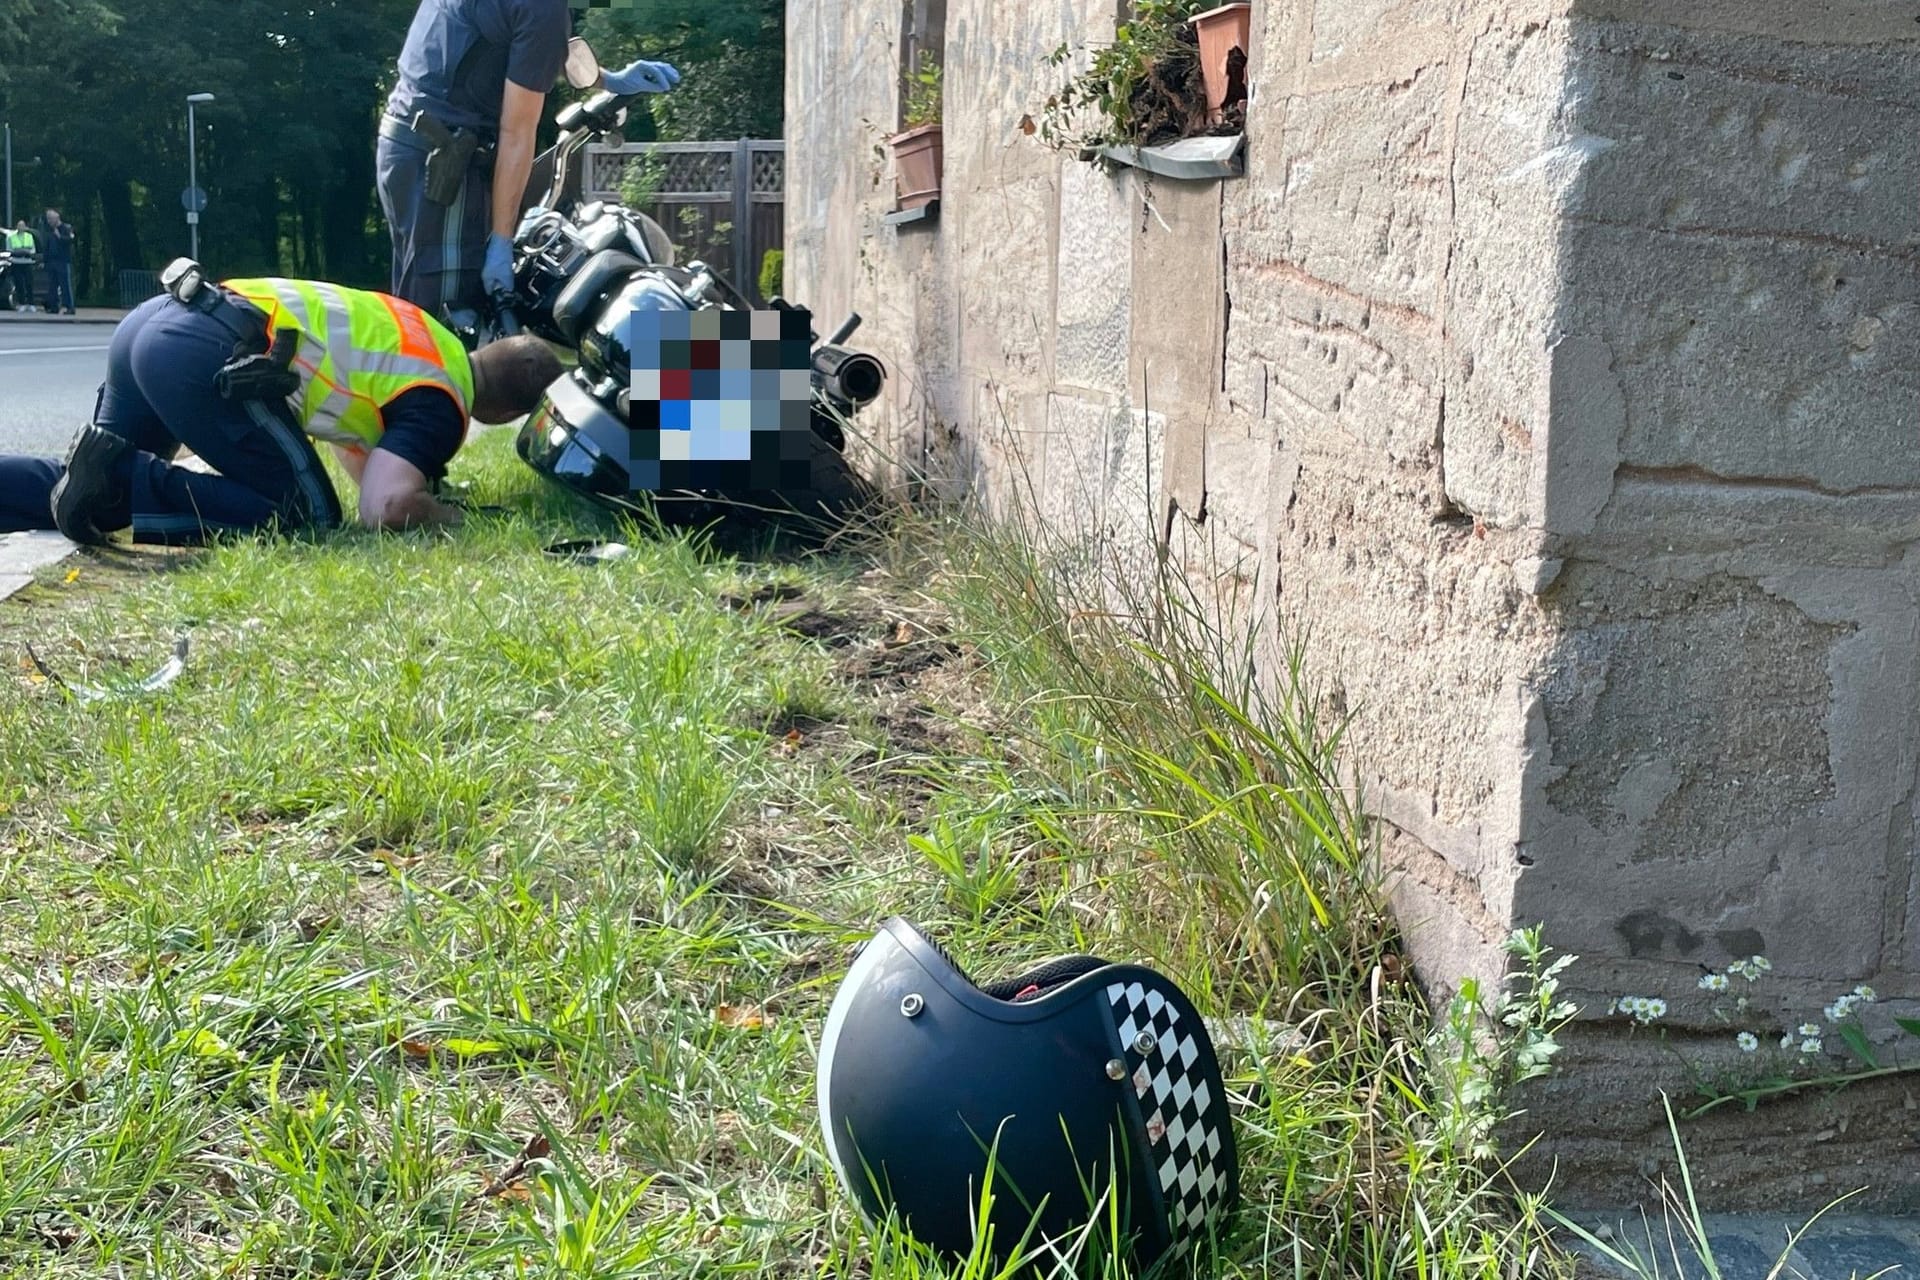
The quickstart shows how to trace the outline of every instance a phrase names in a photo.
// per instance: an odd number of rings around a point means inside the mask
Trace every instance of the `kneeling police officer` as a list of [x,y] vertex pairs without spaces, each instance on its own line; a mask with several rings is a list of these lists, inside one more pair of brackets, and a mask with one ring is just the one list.
[[[137,308],[115,329],[94,418],[74,439],[64,463],[45,458],[0,457],[0,532],[55,527],[77,542],[102,544],[110,533],[131,526],[136,541],[190,546],[222,532],[325,529],[341,522],[341,507],[312,441],[330,443],[358,485],[360,522],[382,529],[461,522],[461,510],[437,500],[431,490],[465,440],[469,419],[507,423],[529,412],[563,368],[552,350],[531,335],[504,339],[470,355],[450,330],[404,299],[320,282],[271,278],[206,282],[197,264],[181,259],[162,276],[168,291]],[[218,472],[211,475],[172,462],[182,444]]]

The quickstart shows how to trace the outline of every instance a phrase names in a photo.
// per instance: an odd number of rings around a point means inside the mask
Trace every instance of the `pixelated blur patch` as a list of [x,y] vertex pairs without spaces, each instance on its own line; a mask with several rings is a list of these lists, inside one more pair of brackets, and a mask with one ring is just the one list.
[[811,314],[804,310],[636,310],[632,313],[629,426],[629,475],[634,491],[690,489],[785,490],[807,487],[811,473]]

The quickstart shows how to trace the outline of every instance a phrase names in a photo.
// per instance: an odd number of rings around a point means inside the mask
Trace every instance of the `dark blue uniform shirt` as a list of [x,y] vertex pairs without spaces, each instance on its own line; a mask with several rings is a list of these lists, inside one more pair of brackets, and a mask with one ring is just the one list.
[[388,101],[387,113],[409,121],[417,110],[425,110],[450,127],[469,127],[490,135],[497,133],[504,87],[507,80],[544,95],[563,72],[572,25],[568,0],[422,0],[398,60],[399,80]]
[[464,443],[467,424],[454,402],[444,391],[436,387],[416,387],[405,392],[382,407],[383,432],[377,446],[410,462],[430,480],[443,479],[448,464]]

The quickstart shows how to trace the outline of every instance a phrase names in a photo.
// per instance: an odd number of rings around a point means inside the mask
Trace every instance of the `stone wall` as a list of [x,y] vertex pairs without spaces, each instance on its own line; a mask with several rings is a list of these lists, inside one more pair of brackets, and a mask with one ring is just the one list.
[[[944,191],[938,223],[896,230],[883,139],[896,122],[900,4],[793,0],[790,10],[789,271],[796,293],[827,314],[857,306],[895,377],[871,452],[873,466],[1036,506],[1060,529],[1136,549],[1162,540],[1245,614],[1270,617],[1274,644],[1299,643],[1336,705],[1352,711],[1357,781],[1383,830],[1396,907],[1430,985],[1501,972],[1499,941],[1513,925],[1545,921],[1595,1019],[1623,991],[1665,995],[1706,1056],[1734,1052],[1695,984],[1703,969],[1764,952],[1782,1016],[1803,1016],[1860,981],[1898,1002],[1920,996],[1912,794],[1920,764],[1920,10],[1877,0],[1255,0],[1246,176],[1214,184],[1109,174],[1041,147],[1020,128],[1053,86],[1048,50],[1112,31],[1111,0],[948,0]],[[1649,1098],[1666,1057],[1631,1052]]]

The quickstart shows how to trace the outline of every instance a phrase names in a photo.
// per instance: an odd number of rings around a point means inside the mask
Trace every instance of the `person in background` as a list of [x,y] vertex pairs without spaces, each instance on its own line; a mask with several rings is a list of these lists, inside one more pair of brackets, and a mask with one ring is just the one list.
[[72,285],[72,261],[75,236],[72,226],[64,222],[56,209],[48,209],[45,213],[46,226],[44,255],[48,278],[47,312],[51,314],[60,312],[63,308],[66,315],[75,315]]
[[19,218],[16,227],[7,233],[6,242],[11,262],[9,271],[13,299],[21,312],[33,312],[39,309],[34,304],[34,270],[38,256],[38,241],[25,218]]
[[[512,236],[521,221],[545,96],[565,67],[572,24],[569,0],[421,0],[398,60],[398,78],[380,122],[376,164],[379,195],[393,240],[392,291],[438,317],[454,310],[477,309],[491,294],[512,289]],[[666,63],[636,61],[620,71],[603,72],[599,86],[616,93],[665,92],[679,82],[679,73]]]

